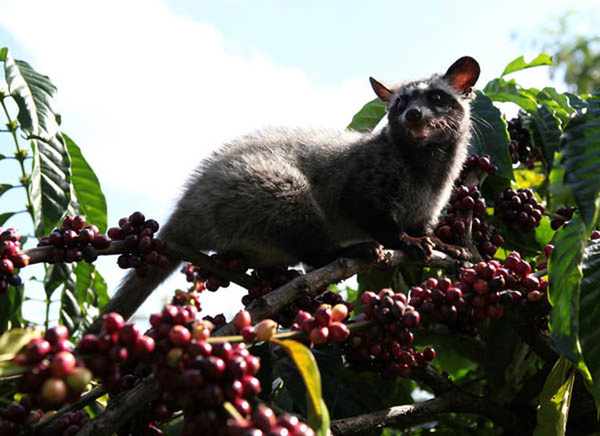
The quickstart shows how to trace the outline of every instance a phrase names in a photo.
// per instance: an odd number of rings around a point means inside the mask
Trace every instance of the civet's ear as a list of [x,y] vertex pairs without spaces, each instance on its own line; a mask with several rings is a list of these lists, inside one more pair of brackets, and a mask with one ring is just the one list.
[[391,99],[393,92],[389,88],[389,87],[383,84],[375,79],[371,77],[369,79],[372,87],[375,93],[382,102],[388,103]]
[[471,57],[467,56],[462,57],[452,64],[445,74],[444,77],[451,85],[454,88],[462,94],[470,93],[472,87],[474,86],[478,79],[480,74],[480,67],[477,61]]

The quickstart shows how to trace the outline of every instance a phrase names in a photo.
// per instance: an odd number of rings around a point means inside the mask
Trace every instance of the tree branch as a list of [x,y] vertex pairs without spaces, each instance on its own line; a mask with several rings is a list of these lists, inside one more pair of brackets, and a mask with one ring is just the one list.
[[86,393],[82,396],[76,401],[64,407],[55,413],[47,416],[41,421],[33,426],[34,429],[42,428],[50,424],[60,417],[69,412],[77,410],[82,409],[90,403],[94,401],[107,393],[102,386],[99,386]]
[[97,415],[78,431],[77,436],[101,436],[113,434],[123,425],[129,421],[138,413],[148,407],[148,404],[157,397],[157,383],[153,376],[149,376],[138,384],[131,390],[123,394],[103,412]]
[[475,413],[485,416],[503,427],[506,434],[513,435],[524,434],[524,430],[514,415],[500,405],[484,398],[460,391],[454,391],[428,401],[411,405],[398,406],[371,413],[334,421],[331,424],[331,430],[335,436],[358,436],[368,434],[375,429],[387,426],[394,426],[404,428],[433,420],[435,416],[444,413]]

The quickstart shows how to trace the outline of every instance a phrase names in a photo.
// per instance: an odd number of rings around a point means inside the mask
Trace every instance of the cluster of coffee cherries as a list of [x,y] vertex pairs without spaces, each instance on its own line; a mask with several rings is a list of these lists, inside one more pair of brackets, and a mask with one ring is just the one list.
[[20,234],[15,228],[9,228],[3,231],[0,228],[0,295],[4,295],[8,290],[9,285],[16,286],[21,286],[21,277],[13,270],[27,266],[29,263],[29,256],[20,252]]
[[141,377],[150,373],[149,367],[155,347],[154,339],[146,335],[142,335],[138,327],[134,324],[125,322],[124,318],[118,313],[103,314],[103,326],[99,335],[89,334],[84,335],[77,345],[77,352],[86,365],[101,382],[108,392],[115,393],[131,389],[135,383],[137,376]]
[[519,189],[507,188],[506,190],[497,194],[495,200],[495,214],[501,217],[501,218],[512,231],[519,232],[529,232],[539,225],[545,209],[543,205],[538,202],[531,189]]
[[556,210],[556,214],[560,217],[553,218],[550,223],[553,230],[557,230],[564,224],[571,219],[573,215],[577,208],[576,207],[562,206]]
[[67,412],[45,427],[41,432],[42,435],[47,435],[74,436],[86,425],[91,418],[85,410],[78,410],[73,412]]
[[87,225],[85,216],[79,215],[74,217],[70,216],[66,216],[63,220],[60,227],[55,229],[47,236],[42,237],[38,245],[40,247],[44,247],[49,246],[54,248],[48,263],[71,262],[79,262],[83,260],[89,263],[94,262],[98,256],[98,250],[104,249],[110,246],[111,240],[107,235],[99,234],[98,228],[94,225]]
[[322,305],[328,305],[332,307],[338,304],[344,304],[350,313],[354,310],[354,306],[352,303],[345,301],[340,294],[327,289],[327,287],[323,287],[313,295],[305,295],[300,297],[282,310],[278,314],[276,318],[284,327],[290,327],[294,322],[296,315],[301,311],[308,312],[313,315]]
[[316,345],[323,345],[330,341],[340,343],[345,341],[350,336],[350,331],[347,325],[343,321],[347,319],[349,314],[348,308],[344,303],[339,303],[333,306],[327,304],[323,304],[314,312],[314,316],[308,312],[302,311],[298,312],[292,325],[292,330],[303,331],[308,335],[310,342]]
[[466,187],[461,185],[452,192],[447,210],[447,215],[440,220],[435,230],[436,235],[445,242],[449,243],[460,244],[461,235],[465,234],[468,230],[470,225],[472,239],[476,245],[483,259],[490,260],[500,246],[504,245],[504,240],[502,236],[496,232],[494,226],[487,222],[486,203],[482,195],[477,186]]
[[476,168],[490,175],[495,175],[499,173],[499,168],[494,164],[492,162],[490,155],[486,154],[479,156],[475,154],[470,154],[466,160],[463,167],[463,177],[465,172]]
[[[227,288],[231,282],[227,279],[214,274],[202,268],[190,263],[183,267],[182,272],[185,275],[188,282],[193,283],[192,288],[198,291],[208,290],[214,292],[221,288]],[[241,259],[234,254],[228,253],[219,254],[215,252],[210,256],[216,267],[225,271],[238,272],[245,272],[247,268]]]
[[4,436],[17,436],[25,426],[38,423],[44,416],[44,412],[39,409],[32,409],[31,397],[27,397],[22,397],[18,403],[11,403],[4,407],[0,407],[0,434]]
[[54,408],[68,402],[76,401],[87,387],[93,375],[72,352],[72,345],[68,340],[68,329],[62,325],[58,325],[47,330],[43,338],[33,338],[14,358],[14,363],[31,367],[23,376],[18,387],[18,392],[30,394],[32,404],[44,408]]
[[166,242],[159,238],[153,237],[159,228],[158,222],[152,219],[146,220],[145,216],[140,212],[135,212],[127,218],[120,218],[118,225],[120,226],[110,228],[107,233],[112,240],[119,241],[123,241],[125,247],[126,253],[119,256],[117,260],[118,266],[124,269],[133,268],[139,277],[144,277],[147,273],[148,265],[155,265],[162,268],[168,264],[168,258],[162,253],[166,248]]
[[227,433],[228,436],[260,436],[264,435],[275,436],[314,436],[314,431],[294,415],[284,413],[277,417],[274,411],[269,407],[264,404],[260,403],[255,408],[248,419],[239,420],[228,424]]
[[517,117],[508,122],[508,131],[511,139],[509,143],[509,151],[511,159],[514,164],[521,162],[529,169],[533,169],[536,161],[541,161],[542,158],[540,149],[533,145],[530,132],[522,126],[521,119]]
[[473,324],[488,319],[500,319],[504,313],[504,304],[511,303],[521,310],[525,309],[530,311],[535,322],[542,325],[549,309],[546,296],[548,281],[533,275],[531,265],[516,252],[511,252],[503,264],[496,260],[477,263],[473,268],[462,268],[460,272],[460,280],[454,283],[448,278],[430,278],[420,285],[411,288],[409,304],[419,311],[425,322],[443,322],[464,332],[472,331]]
[[407,304],[406,294],[395,292],[391,289],[386,288],[377,293],[369,291],[363,293],[361,297],[364,319],[375,321],[369,328],[361,329],[354,333],[347,342],[345,349],[346,358],[350,365],[357,370],[372,370],[380,372],[384,377],[410,377],[416,367],[425,365],[435,357],[435,351],[430,347],[421,352],[411,347],[414,338],[411,331],[421,323],[421,316],[415,308]]
[[208,340],[214,327],[210,322],[195,320],[186,309],[190,306],[181,306],[167,305],[160,314],[153,314],[150,319],[152,328],[146,333],[156,341],[156,355],[154,359],[154,375],[158,382],[159,401],[156,407],[156,415],[163,419],[168,419],[174,411],[182,409],[185,417],[182,435],[212,435],[219,434],[228,418],[222,406],[224,401],[230,402],[243,417],[249,416],[251,409],[248,399],[258,394],[261,388],[258,379],[254,377],[260,366],[260,362],[257,357],[250,354],[244,343],[216,342]]

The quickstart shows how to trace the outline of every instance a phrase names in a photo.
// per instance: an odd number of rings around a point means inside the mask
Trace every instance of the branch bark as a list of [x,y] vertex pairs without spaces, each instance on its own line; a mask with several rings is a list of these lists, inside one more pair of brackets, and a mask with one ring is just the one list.
[[477,396],[462,391],[454,391],[424,402],[411,405],[398,406],[371,413],[331,422],[331,430],[335,436],[358,436],[371,433],[374,429],[390,426],[395,426],[405,428],[433,420],[436,415],[447,413],[474,413],[482,415],[502,426],[506,434],[513,435],[525,434],[524,429],[520,427],[519,422],[513,414],[498,404]]
[[157,381],[151,376],[145,379],[131,390],[125,393],[114,403],[105,409],[105,411],[97,415],[78,431],[78,436],[101,436],[113,434],[124,424],[130,420],[141,411],[148,407],[148,404],[158,396],[157,387]]

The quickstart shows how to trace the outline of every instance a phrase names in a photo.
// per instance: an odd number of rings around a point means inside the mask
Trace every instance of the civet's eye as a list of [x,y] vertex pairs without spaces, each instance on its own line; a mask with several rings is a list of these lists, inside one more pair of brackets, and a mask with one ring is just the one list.
[[433,91],[428,96],[430,101],[434,104],[439,104],[443,103],[443,96],[441,92],[437,91]]
[[398,97],[395,104],[397,109],[402,110],[406,105],[406,98],[403,96],[398,96]]

